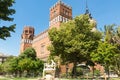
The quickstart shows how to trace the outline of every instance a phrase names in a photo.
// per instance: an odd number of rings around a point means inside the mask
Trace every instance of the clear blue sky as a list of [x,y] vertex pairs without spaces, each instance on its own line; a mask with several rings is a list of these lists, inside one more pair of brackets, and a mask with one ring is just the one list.
[[[19,55],[20,45],[21,36],[23,29],[24,26],[27,25],[33,26],[35,29],[35,34],[38,34],[43,31],[47,29],[48,28],[49,20],[49,9],[53,4],[57,2],[57,0],[16,0],[16,4],[15,2],[13,9],[14,7],[16,11],[16,14],[12,17],[14,17],[14,21],[10,23],[8,22],[3,22],[3,20],[0,24],[0,26],[3,25],[9,25],[14,23],[18,25],[17,26],[15,30],[17,32],[13,33],[12,32],[12,37],[5,39],[7,40],[1,40],[0,38],[0,52],[11,55]],[[107,25],[115,23],[115,24],[120,25],[120,0],[88,0],[88,6],[91,13],[93,17],[97,22],[97,28],[99,29],[104,27],[104,25]],[[85,7],[86,1],[84,0],[63,0],[63,2],[71,6],[73,10],[73,17],[74,17],[81,14],[85,13]]]

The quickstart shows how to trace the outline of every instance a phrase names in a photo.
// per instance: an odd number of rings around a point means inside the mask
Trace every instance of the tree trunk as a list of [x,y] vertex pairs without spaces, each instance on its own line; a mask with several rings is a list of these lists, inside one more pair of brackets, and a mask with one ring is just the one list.
[[92,66],[93,70],[93,79],[94,77],[94,66]]
[[108,80],[109,80],[110,77],[109,66],[108,64],[107,66],[108,72],[107,70],[108,74]]
[[56,67],[56,72],[55,70],[56,77],[58,77],[59,79],[60,75],[60,67]]
[[29,70],[27,70],[27,77],[31,76],[29,74]]
[[22,71],[19,71],[18,73],[20,78],[21,76],[22,78]]
[[15,78],[16,76],[17,78],[18,72],[18,71],[16,71],[13,73]]
[[77,62],[75,60],[74,65],[72,72],[72,77],[76,77],[76,68]]

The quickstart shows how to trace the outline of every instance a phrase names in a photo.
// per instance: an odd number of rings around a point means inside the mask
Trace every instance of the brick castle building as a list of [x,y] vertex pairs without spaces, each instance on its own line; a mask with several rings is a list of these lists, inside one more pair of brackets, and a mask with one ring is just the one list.
[[[34,35],[35,30],[34,29],[34,28],[29,26],[25,26],[21,37],[21,41],[20,52],[22,52],[27,48],[29,47],[33,47],[36,51],[37,55],[37,57],[43,60],[47,60],[48,57],[50,53],[47,49],[47,48],[50,44],[51,43],[49,39],[48,32],[48,30],[54,27],[59,28],[61,24],[61,23],[66,22],[72,19],[72,7],[68,5],[67,5],[60,0],[58,0],[50,9],[50,15],[49,24],[49,28],[46,30],[42,32],[37,35]],[[90,19],[91,23],[94,23],[95,24],[95,28],[94,26],[93,30],[96,30],[96,21],[93,19],[92,18],[90,14],[87,6],[86,5],[86,10],[85,14],[89,14],[90,15]]]
[[50,53],[47,49],[47,48],[50,44],[50,41],[48,35],[48,30],[52,28],[52,27],[56,27],[59,28],[62,22],[66,22],[72,19],[72,8],[68,5],[67,5],[61,1],[59,0],[50,8],[50,15],[49,24],[49,28],[46,30],[37,35],[34,35],[35,30],[34,29],[34,28],[29,26],[25,26],[21,37],[20,53],[24,51],[25,49],[29,47],[33,47],[36,51],[37,55],[37,57],[43,60],[46,60],[48,57]]
[[[72,20],[72,7],[68,5],[67,5],[60,0],[58,0],[50,9],[50,14],[49,25],[48,29],[42,32],[37,35],[34,35],[35,30],[34,29],[33,27],[29,26],[25,26],[23,30],[23,32],[21,36],[21,40],[20,51],[21,54],[26,48],[31,47],[33,47],[35,49],[37,57],[41,59],[42,60],[46,61],[50,54],[50,53],[47,49],[47,48],[51,43],[49,39],[48,30],[54,27],[59,28],[61,24],[61,23],[66,22],[70,20]],[[89,14],[89,10],[86,3],[86,10],[85,14],[88,14],[90,18],[89,21],[90,19],[90,23],[94,25],[93,29],[91,30],[94,31],[96,30],[96,25],[97,25],[95,20],[92,18],[90,12]],[[96,65],[95,68],[101,71],[103,71],[104,70],[102,66],[98,65]],[[62,71],[60,72],[65,72],[66,70],[66,66],[64,65],[60,67],[62,68]],[[72,68],[73,65],[71,64],[68,65],[71,66],[70,68]]]

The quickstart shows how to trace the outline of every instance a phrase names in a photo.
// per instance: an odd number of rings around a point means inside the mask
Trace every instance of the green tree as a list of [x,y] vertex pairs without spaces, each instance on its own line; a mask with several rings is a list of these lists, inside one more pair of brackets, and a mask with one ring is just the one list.
[[[36,75],[40,75],[41,74],[42,75],[44,64],[45,63],[41,60],[37,58],[36,61],[35,59],[33,63],[35,64],[35,68],[34,66],[31,71]],[[34,71],[33,72],[33,70],[34,70]]]
[[105,25],[104,28],[105,29],[104,34],[104,41],[107,41],[109,43],[114,43],[115,30],[115,28],[114,30],[115,24],[111,24],[113,25]]
[[17,59],[18,61],[17,57],[11,56],[9,57],[8,57],[6,61],[2,64],[2,68],[5,73],[11,73],[9,74],[17,73],[18,67],[17,68],[18,63]]
[[[104,31],[105,34],[104,41],[108,42],[110,44],[118,45],[116,46],[120,51],[120,27],[113,24],[111,25],[109,25],[105,26],[105,33]],[[120,63],[119,64],[120,60],[120,53],[111,61],[113,61],[112,68],[118,75],[120,75],[119,71],[120,73],[120,65],[119,67]]]
[[0,64],[0,74],[3,74],[2,64]]
[[113,59],[112,63],[113,61],[111,68],[119,77],[120,75],[120,53]]
[[[5,21],[13,21],[14,19],[15,18],[11,18],[11,15],[15,14],[15,10],[11,8],[15,2],[13,1],[15,0],[0,0],[0,22]],[[10,35],[11,37],[10,32],[14,32],[15,26],[15,24],[9,26],[8,27],[6,26],[0,26],[0,38],[5,40],[7,38],[5,37],[10,37]]]
[[21,53],[20,57],[23,58],[30,58],[34,60],[35,58],[36,60],[36,52],[34,48],[30,47],[31,48],[27,48],[23,53]]
[[96,62],[97,62],[103,65],[106,69],[108,73],[109,76],[109,71],[110,67],[114,62],[114,61],[119,54],[118,55],[119,51],[117,47],[116,46],[116,45],[111,44],[107,42],[103,42],[101,41],[100,40],[99,45],[97,49],[95,53],[94,51],[91,55],[93,61]]
[[89,16],[87,15],[81,15],[72,20],[66,23],[63,23],[60,28],[61,29],[58,29],[54,28],[49,31],[49,34],[52,45],[49,48],[50,51],[52,56],[59,56],[62,60],[64,62],[70,62],[74,63],[73,73],[75,74],[76,72],[76,67],[77,63],[79,63],[83,61],[86,61],[90,59],[90,53],[97,48],[98,44],[99,39],[100,41],[101,36],[99,32],[98,31],[94,32],[90,31],[93,29],[91,29],[91,25],[89,21]]
[[[118,56],[116,56],[116,58],[114,60],[113,65],[114,65],[112,69],[120,76],[120,52]],[[114,38],[114,43],[116,44],[118,49],[120,50],[120,26],[118,26],[116,30],[115,28],[115,34],[113,40]]]
[[26,70],[27,75],[26,73],[26,76],[34,74],[32,75],[35,76],[35,73],[37,75],[43,71],[43,61],[42,61],[36,57],[36,52],[34,48],[27,48],[24,52],[20,54],[20,57],[19,55],[20,60],[18,64],[19,67],[22,73],[24,73]]
[[119,26],[115,29],[114,30],[115,33],[113,39],[114,39],[114,43],[118,44],[118,48],[120,49],[120,26]]
[[4,73],[8,73],[13,75],[13,73],[15,77],[18,76],[20,77],[23,76],[23,75],[26,71],[26,76],[36,76],[40,74],[38,73],[42,73],[43,69],[43,61],[42,61],[36,57],[36,53],[34,49],[33,48],[29,48],[27,49],[17,57],[13,57],[13,56],[8,57],[6,61],[2,64],[0,70],[1,68]]
[[20,60],[18,65],[20,65],[18,66],[22,69],[20,70],[24,72],[24,71],[28,71],[27,72],[28,75],[32,67],[34,67],[34,64],[32,60],[30,59],[32,58],[25,58],[21,60]]

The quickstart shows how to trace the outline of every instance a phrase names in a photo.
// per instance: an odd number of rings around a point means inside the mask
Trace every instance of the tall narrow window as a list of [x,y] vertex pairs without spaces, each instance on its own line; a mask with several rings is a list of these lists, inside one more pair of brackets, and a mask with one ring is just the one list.
[[54,10],[54,16],[58,15],[57,14],[56,10],[55,12]]
[[45,44],[41,44],[41,50],[40,48],[41,54],[43,54],[45,53]]

